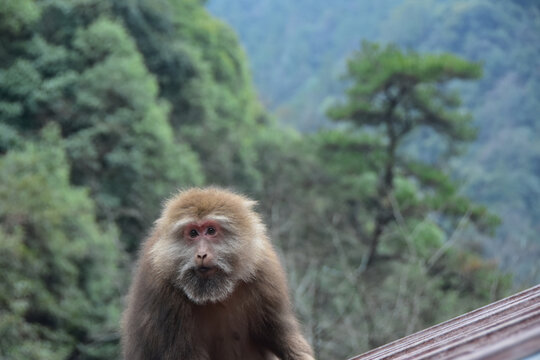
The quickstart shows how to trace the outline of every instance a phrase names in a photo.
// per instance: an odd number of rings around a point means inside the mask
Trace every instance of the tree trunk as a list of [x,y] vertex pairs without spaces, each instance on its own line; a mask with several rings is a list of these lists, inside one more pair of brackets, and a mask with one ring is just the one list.
[[375,216],[375,225],[369,244],[369,249],[367,261],[367,266],[372,265],[377,255],[377,252],[381,236],[386,226],[393,218],[393,213],[390,203],[389,196],[393,191],[393,185],[395,161],[395,157],[398,140],[395,130],[390,121],[387,124],[387,134],[389,141],[387,151],[387,159],[384,171],[381,176],[379,182],[378,191],[377,208]]

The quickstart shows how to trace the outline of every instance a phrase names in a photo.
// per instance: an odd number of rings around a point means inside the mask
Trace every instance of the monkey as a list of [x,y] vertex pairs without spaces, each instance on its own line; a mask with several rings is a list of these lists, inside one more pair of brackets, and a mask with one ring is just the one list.
[[238,193],[218,187],[184,189],[165,202],[161,215],[147,238],[142,244],[122,319],[121,329],[123,358],[127,360],[265,360],[273,359],[294,360],[314,360],[312,349],[302,334],[290,302],[285,272],[267,234],[266,226],[254,209],[256,202]]

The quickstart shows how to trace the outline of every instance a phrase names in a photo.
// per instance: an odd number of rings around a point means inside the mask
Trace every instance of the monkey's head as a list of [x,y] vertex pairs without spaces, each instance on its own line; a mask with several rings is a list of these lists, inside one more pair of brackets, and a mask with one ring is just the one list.
[[215,188],[200,189],[196,188],[182,191],[167,202],[160,218],[156,221],[157,240],[151,245],[149,252],[152,268],[160,277],[165,279],[184,292],[191,301],[200,304],[223,301],[230,295],[239,281],[250,281],[254,276],[257,265],[260,260],[266,238],[266,230],[259,217],[252,208],[256,203],[245,197],[226,190]]

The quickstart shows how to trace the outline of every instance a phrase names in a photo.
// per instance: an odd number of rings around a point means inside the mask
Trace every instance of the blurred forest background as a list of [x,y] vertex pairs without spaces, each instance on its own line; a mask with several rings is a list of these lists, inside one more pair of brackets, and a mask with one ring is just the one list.
[[439,0],[319,1],[258,0],[4,0],[0,6],[0,359],[113,359],[119,357],[118,323],[136,251],[158,215],[162,201],[179,188],[215,184],[234,188],[256,199],[287,270],[295,308],[319,359],[339,359],[351,356],[478,307],[540,281],[540,206],[540,75],[540,4],[536,1]]

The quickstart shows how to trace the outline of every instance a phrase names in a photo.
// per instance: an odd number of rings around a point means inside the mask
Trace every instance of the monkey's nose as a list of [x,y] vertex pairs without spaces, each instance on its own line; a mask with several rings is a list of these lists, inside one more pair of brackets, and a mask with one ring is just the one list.
[[[203,253],[199,253],[201,254],[197,254],[196,263],[199,267],[202,266],[204,266],[205,259],[207,258],[207,254]],[[208,262],[208,260],[205,261]]]
[[196,253],[196,258],[194,259],[197,266],[200,267],[211,267],[215,265],[214,260],[214,258],[211,253],[205,251],[201,251]]
[[210,263],[211,263],[210,258],[206,253],[198,253],[196,257],[195,262],[198,268],[205,268],[209,267]]

